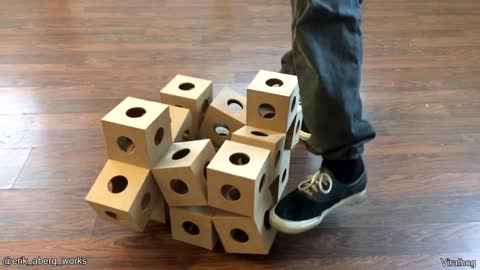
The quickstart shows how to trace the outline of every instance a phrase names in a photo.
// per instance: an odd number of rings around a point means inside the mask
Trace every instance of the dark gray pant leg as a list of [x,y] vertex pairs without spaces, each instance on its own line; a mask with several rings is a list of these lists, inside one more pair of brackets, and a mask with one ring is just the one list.
[[[294,51],[290,50],[284,54],[281,59],[281,68],[280,72],[285,74],[296,75],[295,67],[293,59],[293,52]],[[295,1],[297,0],[290,0],[291,4],[292,18],[291,28],[292,30],[292,34],[295,27],[296,22],[295,11]],[[293,36],[292,38],[292,45],[293,43]]]
[[292,75],[296,75],[295,66],[293,62],[293,54],[292,50],[290,50],[284,54],[281,59],[281,68],[280,73],[288,74]]
[[[353,159],[359,157],[363,152],[363,144],[376,136],[372,127],[367,121],[362,119],[362,104],[359,93],[363,52],[362,43],[361,20],[361,10],[359,0],[292,0],[293,22],[292,28],[293,40],[292,55],[288,53],[282,58],[282,71],[291,74],[296,74],[298,77],[303,110],[304,120],[312,135],[308,142],[310,149],[328,159]],[[288,69],[288,61],[293,59],[293,69]],[[285,69],[283,66],[285,58]]]

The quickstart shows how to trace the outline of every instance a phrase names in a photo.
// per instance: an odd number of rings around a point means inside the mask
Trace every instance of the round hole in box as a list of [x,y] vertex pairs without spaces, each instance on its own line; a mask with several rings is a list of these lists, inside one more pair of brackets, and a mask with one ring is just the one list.
[[249,238],[248,234],[244,231],[240,229],[236,228],[231,230],[230,234],[233,239],[238,242],[243,243],[247,242],[249,239]]
[[207,168],[210,162],[211,161],[206,161],[208,162],[205,162],[203,170],[203,174],[205,178],[206,181],[207,179]]
[[191,235],[198,235],[200,232],[200,230],[198,226],[194,223],[189,221],[184,221],[186,222],[183,222],[182,226],[185,231],[186,232]]
[[141,208],[142,210],[146,210],[148,207],[151,201],[151,196],[150,192],[146,192],[148,193],[145,193],[141,201]]
[[108,190],[113,193],[119,193],[125,190],[128,184],[128,181],[126,177],[119,175],[114,177],[108,182]]
[[193,89],[195,86],[194,84],[189,82],[186,82],[181,84],[177,87],[180,89],[186,91]]
[[268,86],[273,87],[279,87],[283,85],[283,83],[280,79],[274,78],[270,78],[272,79],[269,79],[265,82]]
[[186,184],[186,183],[179,179],[174,179],[170,181],[170,186],[173,191],[179,194],[183,194],[181,195],[188,193],[188,187]]
[[164,130],[161,126],[160,128],[158,128],[155,134],[154,140],[155,144],[156,145],[158,146],[161,142],[163,138],[164,134]]
[[227,104],[230,109],[236,111],[241,111],[243,110],[243,106],[241,102],[235,99],[231,99],[227,101]]
[[190,149],[186,148],[184,148],[182,149],[177,151],[172,155],[172,159],[174,160],[178,160],[183,158],[187,156],[190,152]]
[[215,123],[213,128],[215,133],[220,136],[228,136],[230,133],[229,126],[224,123]]
[[275,163],[274,165],[276,168],[278,164],[280,159],[281,153],[281,152],[282,151],[278,150],[275,157]]
[[207,111],[209,107],[210,103],[208,99],[209,98],[205,99],[203,103],[202,104],[202,111],[203,113],[207,112]]
[[301,125],[301,121],[299,119],[296,124],[295,133],[298,133]]
[[248,155],[243,153],[233,153],[229,158],[229,160],[232,164],[237,165],[245,165],[249,163],[250,159]]
[[144,108],[138,107],[133,107],[135,108],[131,108],[126,111],[126,115],[131,118],[138,118],[142,116],[146,113],[146,110]]
[[296,98],[296,97],[295,95],[292,101],[291,107],[291,111],[292,113],[294,109],[297,101]]
[[129,138],[125,136],[120,136],[117,140],[117,144],[120,149],[125,152],[130,154],[134,153],[135,147],[135,145],[133,141]]
[[265,214],[264,215],[264,225],[267,230],[270,230],[271,228],[270,219],[269,221],[270,210],[266,210]]
[[259,106],[258,111],[259,115],[263,118],[267,119],[271,119],[275,117],[276,113],[275,108],[270,104],[264,103]]
[[241,195],[240,191],[235,187],[227,184],[227,185],[222,186],[221,191],[222,194],[225,199],[235,201],[240,199]]
[[283,183],[286,179],[287,173],[287,169],[284,169],[283,174],[282,172],[282,177],[281,182]]
[[251,131],[251,135],[252,134],[256,136],[260,136],[264,137],[268,136],[268,134],[258,131]]
[[114,219],[117,219],[117,217],[116,213],[109,211],[105,211],[105,214],[110,217]]
[[182,137],[182,141],[188,141],[190,138],[190,129],[189,131],[188,129],[184,131]]
[[261,190],[264,184],[266,175],[264,173],[263,176],[261,178],[259,186],[259,190],[257,191],[261,192]]

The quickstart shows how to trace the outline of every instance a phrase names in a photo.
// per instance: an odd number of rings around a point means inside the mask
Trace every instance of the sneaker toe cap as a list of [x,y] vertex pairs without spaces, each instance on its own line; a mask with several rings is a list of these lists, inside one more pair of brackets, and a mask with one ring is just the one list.
[[294,221],[300,221],[304,220],[309,219],[316,216],[315,209],[315,205],[313,201],[306,197],[306,195],[301,192],[297,190],[289,194],[279,201],[274,210],[275,214],[280,218],[287,220]]

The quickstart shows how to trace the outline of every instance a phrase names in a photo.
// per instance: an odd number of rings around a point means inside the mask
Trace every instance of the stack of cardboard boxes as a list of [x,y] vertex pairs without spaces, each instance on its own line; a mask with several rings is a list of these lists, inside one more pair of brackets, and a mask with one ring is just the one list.
[[160,103],[128,97],[102,119],[109,159],[86,197],[89,204],[103,219],[123,225],[141,232],[149,220],[165,223],[170,222],[173,239],[178,240],[212,250],[219,239],[228,253],[268,254],[277,232],[269,224],[269,211],[282,195],[288,180],[291,151],[298,141],[302,115],[299,99],[297,77],[261,70],[247,88],[247,97],[227,88],[222,90],[213,100],[212,81],[178,75],[160,91]]

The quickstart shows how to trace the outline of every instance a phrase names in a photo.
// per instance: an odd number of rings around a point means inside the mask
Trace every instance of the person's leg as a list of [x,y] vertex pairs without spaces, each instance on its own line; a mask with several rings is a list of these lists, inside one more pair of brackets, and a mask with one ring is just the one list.
[[[296,74],[293,57],[293,52],[291,48],[289,51],[288,51],[282,56],[281,61],[281,68],[280,73],[282,73],[292,75],[296,75]],[[294,7],[296,0],[290,0],[291,4],[292,17],[291,30],[293,31],[294,28],[296,23],[296,18],[294,12],[295,11],[293,7]],[[293,33],[292,35],[292,44],[293,42]]]
[[[297,75],[296,72],[293,57],[293,51],[289,50],[282,56],[281,61],[281,66],[280,73],[282,73],[292,75]],[[301,128],[299,132],[300,140],[304,141],[308,141],[310,139],[311,135],[309,130],[305,123],[305,121],[302,121],[301,126]],[[300,105],[302,105],[301,102],[301,98],[300,101]]]
[[292,53],[295,72],[298,78],[304,118],[305,123],[311,132],[311,137],[308,141],[309,149],[313,152],[321,155],[324,159],[321,170],[314,176],[301,183],[296,191],[289,194],[278,203],[272,212],[272,225],[285,232],[301,232],[318,225],[326,214],[331,210],[345,201],[352,199],[364,194],[366,186],[366,173],[361,156],[363,152],[363,144],[375,137],[375,132],[369,123],[362,119],[362,104],[359,93],[362,59],[361,10],[359,0],[293,0],[292,5],[294,23],[292,28],[293,46]]
[[282,73],[292,75],[296,75],[295,66],[294,67],[293,56],[293,51],[291,50],[289,50],[282,56],[281,61],[281,68],[280,73]]
[[293,54],[295,69],[298,77],[304,117],[306,123],[312,135],[308,142],[310,149],[328,159],[352,159],[360,157],[363,151],[363,144],[375,136],[374,130],[368,122],[362,119],[362,104],[359,93],[362,59],[361,7],[358,0],[297,0],[294,6],[294,14],[296,22],[293,31]]

